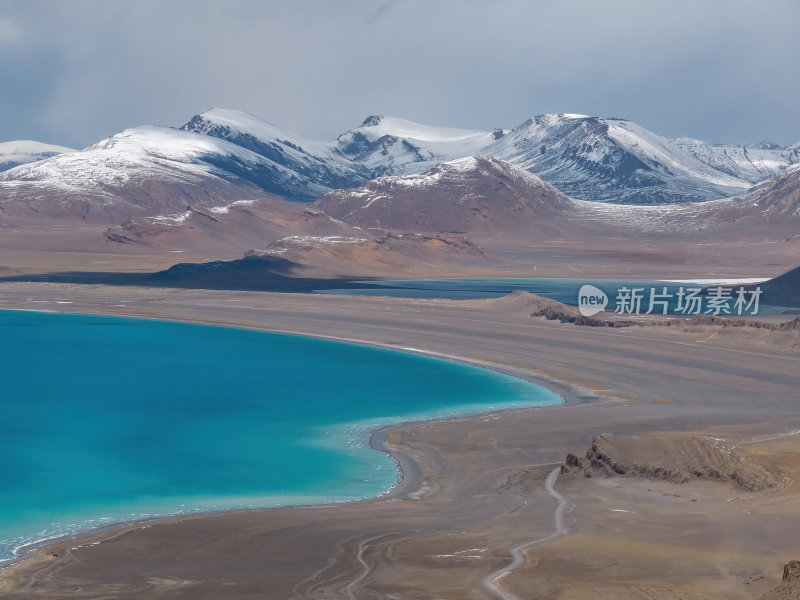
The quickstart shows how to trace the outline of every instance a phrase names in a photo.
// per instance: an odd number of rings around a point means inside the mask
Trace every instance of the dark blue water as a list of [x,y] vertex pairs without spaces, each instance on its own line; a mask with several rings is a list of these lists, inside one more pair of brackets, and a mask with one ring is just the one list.
[[[418,298],[474,299],[500,297],[519,289],[573,306],[578,304],[578,292],[583,284],[592,284],[607,294],[609,302],[607,310],[613,311],[617,308],[619,292],[623,288],[640,288],[639,312],[645,314],[650,308],[649,301],[652,293],[658,294],[656,301],[663,300],[667,301],[667,314],[693,316],[696,306],[701,314],[736,315],[738,311],[735,305],[736,291],[740,288],[739,284],[721,286],[731,291],[731,300],[722,304],[728,304],[728,313],[723,310],[709,309],[707,298],[691,307],[684,299],[683,304],[688,310],[680,311],[679,290],[683,288],[685,294],[691,289],[704,289],[708,284],[640,280],[568,278],[455,278],[450,279],[395,280],[355,282],[370,286],[363,289],[319,289],[317,293]],[[761,295],[758,304],[758,313],[783,312],[783,307],[769,305],[769,297]],[[664,311],[661,304],[655,303],[652,311],[660,315]],[[624,300],[627,308],[634,308],[632,303]],[[752,314],[753,306],[742,314]],[[668,298],[663,297],[665,287]]]
[[379,425],[404,420],[560,402],[560,398],[548,390],[502,374],[423,356],[323,340],[218,327],[116,318],[0,311],[0,483],[0,559],[11,557],[15,546],[100,525],[150,516],[229,508],[342,501],[376,495],[395,484],[397,471],[390,457],[367,446],[367,431]]

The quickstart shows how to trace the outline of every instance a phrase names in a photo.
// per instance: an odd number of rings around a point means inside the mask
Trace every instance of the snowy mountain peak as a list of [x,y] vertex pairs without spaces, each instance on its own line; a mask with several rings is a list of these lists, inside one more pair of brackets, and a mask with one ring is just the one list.
[[22,165],[31,163],[62,154],[77,152],[77,150],[63,146],[48,144],[32,140],[18,140],[0,143],[0,171],[4,171]]
[[30,140],[15,140],[17,141],[0,142],[0,155],[23,154],[35,155],[49,153],[60,154],[78,151],[67,147]]
[[369,178],[367,169],[342,156],[336,148],[336,143],[311,140],[278,127],[269,122],[242,111],[219,108],[212,108],[194,117],[181,127],[182,130],[207,137],[222,139],[250,151],[271,162],[295,173],[299,176],[291,194],[282,194],[297,199],[314,199],[309,194],[322,190],[351,187]]
[[[5,215],[72,214],[82,219],[109,220],[149,214],[181,213],[188,205],[214,208],[238,200],[270,195],[308,202],[332,191],[357,188],[372,179],[383,178],[380,184],[411,190],[440,179],[464,187],[478,181],[485,193],[482,203],[511,184],[518,190],[542,189],[540,178],[561,192],[575,199],[624,204],[663,204],[701,201],[741,195],[755,185],[800,168],[800,143],[785,148],[772,144],[711,144],[689,138],[667,139],[625,119],[562,113],[537,115],[511,130],[484,131],[431,126],[384,115],[370,115],[361,124],[331,141],[312,141],[238,109],[212,108],[191,118],[179,129],[146,126],[124,130],[81,151],[26,142],[0,143],[0,171],[5,156],[25,154],[27,163],[0,173],[0,207]],[[506,197],[515,202],[521,197],[517,192]]]
[[490,132],[475,130],[468,130],[424,125],[408,120],[385,116],[373,116],[368,117],[357,129],[372,139],[376,139],[385,135],[403,139],[425,142],[450,142],[466,140],[477,137],[484,138],[489,136]]
[[739,195],[756,183],[783,173],[793,164],[800,162],[800,155],[795,150],[734,144],[716,145],[690,139],[672,140],[658,135],[631,121],[619,118],[561,114],[543,114],[530,118],[480,153],[499,157],[538,175],[571,197],[602,202],[633,204],[661,204],[706,200]]
[[384,117],[381,115],[370,115],[361,123],[360,127],[362,128],[367,127],[371,127],[379,125],[381,121]]
[[364,120],[361,125],[342,134],[334,141],[336,153],[367,166],[371,177],[396,174],[418,173],[431,167],[437,163],[476,154],[499,137],[497,131],[468,130],[425,125],[408,120],[380,115],[371,115]]
[[[244,138],[266,142],[273,141],[278,142],[301,151],[311,152],[324,150],[325,143],[310,140],[281,128],[270,122],[240,110],[221,108],[212,108],[194,116],[179,129],[199,133],[233,141]],[[245,147],[249,144],[243,143]]]
[[562,113],[558,113],[554,115],[551,115],[558,118],[566,120],[579,119],[585,119],[592,118],[591,116],[582,114]]
[[212,138],[195,136],[183,131],[167,127],[155,126],[141,126],[124,130],[86,148],[84,152],[119,150],[125,155],[136,154],[143,154],[187,160],[192,157],[198,156],[209,153],[219,152],[221,148],[219,141]]
[[[237,130],[249,130],[255,127],[263,127],[280,129],[272,123],[247,112],[236,109],[231,109],[220,107],[212,107],[193,117],[190,121],[223,124],[231,127]],[[187,124],[182,127],[182,129],[190,129]]]

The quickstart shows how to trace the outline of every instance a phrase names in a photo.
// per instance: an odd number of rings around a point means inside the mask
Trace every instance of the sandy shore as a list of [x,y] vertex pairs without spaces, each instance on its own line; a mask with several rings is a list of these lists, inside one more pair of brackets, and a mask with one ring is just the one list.
[[[545,479],[569,452],[583,454],[598,433],[699,432],[735,441],[756,441],[800,429],[797,409],[800,357],[771,336],[725,336],[710,330],[685,332],[677,328],[595,329],[531,319],[525,305],[508,299],[468,301],[391,299],[44,284],[6,283],[0,285],[0,307],[172,319],[336,338],[449,357],[541,381],[571,397],[569,405],[404,426],[385,432],[385,446],[407,462],[414,475],[390,497],[343,505],[224,513],[109,531],[98,545],[70,544],[39,551],[39,559],[2,571],[0,581],[10,598],[490,598],[480,580],[511,563],[510,549],[552,534],[556,500],[545,491]],[[570,598],[608,598],[754,598],[779,582],[783,563],[797,557],[799,495],[793,484],[800,436],[785,436],[754,444],[769,459],[782,465],[788,481],[782,489],[760,494],[744,494],[720,484],[621,483],[615,480],[558,480],[555,486],[574,506],[564,514],[569,534],[523,551],[525,562],[502,580],[501,587],[519,597]]]

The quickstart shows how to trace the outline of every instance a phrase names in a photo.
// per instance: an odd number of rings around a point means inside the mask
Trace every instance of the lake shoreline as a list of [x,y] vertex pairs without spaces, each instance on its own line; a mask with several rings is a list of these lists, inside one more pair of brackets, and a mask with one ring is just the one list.
[[47,563],[52,555],[61,555],[74,549],[112,539],[129,531],[163,524],[202,518],[223,513],[244,513],[282,508],[308,508],[386,500],[413,493],[421,487],[421,470],[411,454],[389,445],[389,433],[409,426],[444,421],[460,421],[477,419],[507,412],[533,410],[553,406],[570,405],[576,403],[576,396],[566,389],[526,371],[467,359],[452,355],[440,355],[413,348],[403,348],[381,343],[368,343],[330,336],[304,334],[254,327],[246,327],[194,320],[135,317],[102,312],[57,313],[32,309],[9,309],[2,307],[1,312],[30,312],[46,314],[67,314],[79,316],[93,316],[188,324],[278,334],[333,341],[419,355],[487,370],[516,378],[547,389],[560,396],[561,403],[459,412],[444,416],[414,418],[413,416],[364,430],[367,445],[374,450],[385,453],[392,459],[397,475],[395,483],[387,489],[375,495],[349,500],[302,504],[291,503],[249,508],[226,508],[175,514],[168,514],[116,521],[105,525],[78,530],[73,533],[44,538],[18,546],[13,550],[19,555],[12,558],[0,560],[0,572],[43,560]]
[[[509,563],[508,549],[553,531],[552,499],[544,493],[545,477],[571,453],[581,456],[601,432],[635,435],[650,431],[691,432],[734,440],[768,436],[800,427],[796,410],[800,357],[777,346],[774,331],[761,340],[748,331],[746,340],[703,332],[699,337],[676,328],[588,328],[531,318],[526,306],[494,301],[428,301],[300,295],[199,292],[69,286],[7,284],[0,287],[4,308],[43,308],[42,299],[73,302],[51,306],[61,311],[201,322],[341,339],[445,356],[456,354],[470,363],[496,365],[561,385],[571,393],[564,405],[504,412],[495,416],[416,423],[376,434],[376,441],[411,454],[425,484],[412,495],[314,507],[280,508],[216,514],[129,531],[104,544],[81,548],[66,561],[45,556],[35,565],[21,562],[15,574],[0,570],[2,579],[20,588],[13,600],[66,597],[63,586],[78,583],[96,598],[112,588],[124,599],[171,593],[170,582],[184,582],[196,600],[231,596],[239,585],[266,598],[310,597],[325,590],[344,595],[348,585],[403,596],[423,590],[453,589],[462,597],[480,586],[481,578]],[[702,584],[712,598],[752,599],[756,591],[778,585],[782,564],[795,558],[796,543],[787,528],[775,529],[766,515],[779,514],[789,520],[792,507],[781,494],[720,504],[697,501],[691,508],[704,512],[704,529],[674,527],[685,511],[687,489],[677,484],[660,484],[651,496],[634,486],[628,497],[601,485],[560,479],[556,485],[577,507],[567,515],[570,535],[527,553],[548,568],[517,569],[503,583],[520,594],[542,581],[556,589],[581,591],[612,586],[611,597],[627,598],[623,586],[662,585],[687,592]],[[647,544],[615,567],[620,577],[591,581],[593,559],[613,560],[627,539]],[[731,580],[719,576],[719,564],[747,575],[748,584],[731,592]],[[714,548],[723,535],[730,550],[722,558]],[[482,558],[458,559],[464,549],[474,549]],[[651,554],[660,556],[657,574],[646,560]],[[676,574],[667,584],[659,577],[668,569]],[[768,443],[790,445],[794,437]]]

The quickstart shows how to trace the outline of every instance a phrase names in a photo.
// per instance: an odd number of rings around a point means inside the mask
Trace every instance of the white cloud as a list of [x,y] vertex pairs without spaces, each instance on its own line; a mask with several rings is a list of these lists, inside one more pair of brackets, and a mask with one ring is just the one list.
[[0,17],[0,40],[15,40],[0,51],[0,114],[15,116],[0,121],[0,139],[39,138],[73,147],[86,145],[123,128],[143,124],[179,125],[211,105],[243,109],[310,138],[329,139],[377,112],[443,126],[470,128],[513,127],[532,115],[548,112],[568,112],[628,118],[662,135],[694,137],[714,142],[732,141],[794,143],[800,139],[800,79],[787,75],[797,71],[800,43],[795,24],[800,22],[800,4],[794,0],[763,0],[755,12],[751,0],[726,0],[724,11],[715,0],[672,0],[668,4],[629,0],[573,0],[561,3],[525,0],[340,0],[334,3],[311,0],[221,0],[109,2],[98,0],[0,0],[6,9]]

